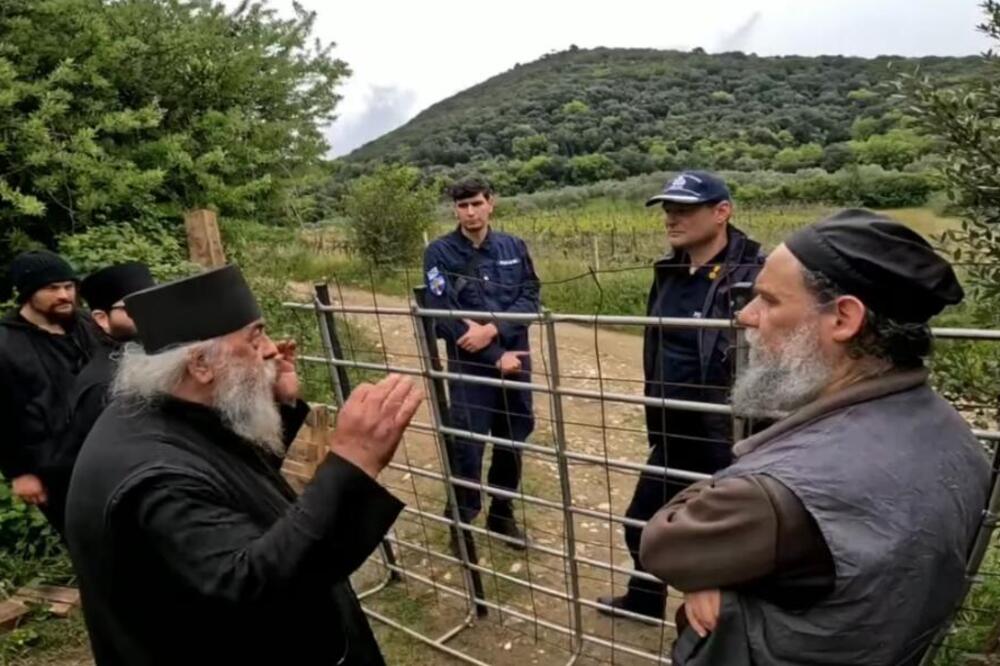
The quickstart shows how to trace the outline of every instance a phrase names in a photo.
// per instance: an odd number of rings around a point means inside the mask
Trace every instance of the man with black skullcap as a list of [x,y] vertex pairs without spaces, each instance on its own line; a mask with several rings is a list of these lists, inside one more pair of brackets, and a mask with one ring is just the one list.
[[891,219],[865,210],[852,208],[796,232],[770,255],[755,285],[756,297],[738,316],[748,330],[750,364],[733,389],[733,409],[749,415],[789,413],[771,427],[737,443],[735,464],[686,490],[655,515],[642,534],[641,557],[646,568],[686,594],[672,662],[683,666],[771,664],[917,665],[937,629],[946,621],[962,594],[965,561],[987,500],[990,468],[977,441],[962,417],[929,387],[924,362],[932,347],[928,319],[964,296],[952,268],[919,235]]
[[77,310],[77,275],[65,259],[51,252],[42,250],[22,253],[11,262],[9,272],[17,293],[18,306],[0,321],[0,472],[12,483],[12,492],[26,502],[39,507],[57,531],[63,530],[63,498],[67,479],[60,475],[54,460],[69,414],[71,388],[75,377],[89,360],[97,346],[97,337],[91,321]]
[[291,427],[281,408],[299,403],[293,343],[274,343],[267,336],[259,307],[237,267],[229,266],[126,296],[126,309],[136,325],[138,342],[125,345],[113,386],[113,399],[87,436],[74,469],[67,508],[67,539],[79,580],[84,612],[97,665],[248,664],[335,664],[365,666],[385,663],[348,579],[381,541],[403,505],[376,482],[377,475],[387,465],[422,398],[410,380],[393,375],[377,385],[359,385],[339,413],[326,458],[300,496],[296,496],[279,472],[280,458],[305,414]]
[[71,405],[70,417],[54,466],[58,468],[68,484],[70,474],[77,455],[87,434],[107,404],[109,390],[116,366],[115,360],[123,344],[133,339],[136,334],[135,324],[125,310],[124,299],[127,295],[154,286],[154,281],[149,269],[144,263],[133,261],[106,267],[87,276],[80,285],[80,292],[90,309],[92,318],[99,328],[101,346],[76,378],[70,395]]

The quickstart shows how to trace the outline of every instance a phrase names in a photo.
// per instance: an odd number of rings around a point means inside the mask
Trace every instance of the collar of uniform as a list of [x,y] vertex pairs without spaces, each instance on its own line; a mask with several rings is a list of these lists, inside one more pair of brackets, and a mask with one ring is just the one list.
[[[713,269],[726,263],[730,247],[730,242],[727,240],[727,244],[714,256],[707,262],[696,269],[695,273],[707,272],[710,273]],[[690,260],[689,258],[685,265],[690,265]]]
[[911,370],[892,371],[877,377],[857,382],[831,395],[818,398],[758,433],[736,443],[732,451],[736,457],[742,457],[790,431],[827,416],[832,413],[854,405],[916,388],[927,383],[929,372],[925,367]]
[[492,226],[487,226],[487,233],[483,241],[478,248],[475,247],[470,239],[463,233],[460,225],[457,225],[453,233],[454,233],[461,242],[467,247],[471,249],[476,249],[485,250],[489,248],[493,235]]

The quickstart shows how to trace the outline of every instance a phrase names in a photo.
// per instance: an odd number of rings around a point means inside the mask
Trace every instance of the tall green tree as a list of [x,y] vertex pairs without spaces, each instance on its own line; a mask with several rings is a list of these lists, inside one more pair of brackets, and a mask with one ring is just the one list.
[[[1000,59],[992,49],[982,55],[983,69],[961,85],[944,87],[923,74],[904,77],[899,86],[922,127],[941,141],[944,158],[943,175],[949,187],[948,193],[962,220],[961,227],[946,234],[967,291],[966,308],[974,324],[992,328],[1000,327]],[[970,344],[942,346],[934,359],[936,384],[946,396],[968,405],[980,405],[973,416],[978,425],[994,429],[1000,419],[1000,393],[996,387],[1000,371],[1000,353],[995,346]],[[934,663],[943,666],[972,663],[971,653],[995,654],[1000,625],[1000,586],[994,577],[981,575],[962,605],[977,611],[959,615]],[[978,29],[992,38],[995,45],[1000,45],[1000,1],[988,0],[982,3],[986,18]],[[988,568],[998,557],[995,539],[983,565]]]
[[[949,233],[949,239],[957,248],[955,257],[963,266],[967,291],[971,291],[971,302],[977,304],[975,314],[980,324],[993,327],[1000,326],[1000,58],[991,50],[982,56],[985,65],[978,75],[959,85],[943,87],[929,78],[916,75],[904,77],[900,85],[911,104],[909,112],[915,115],[925,130],[939,138],[945,158],[943,174],[949,186],[949,195],[963,217],[962,227]],[[982,4],[987,20],[978,27],[1000,46],[1000,1],[988,0]]]
[[296,5],[291,15],[283,18],[263,2],[245,2],[232,11],[216,0],[3,0],[0,4],[0,235],[32,238],[52,245],[57,235],[109,222],[178,220],[185,209],[212,205],[225,215],[280,223],[312,216],[311,188],[323,177],[327,146],[320,128],[333,117],[339,98],[336,86],[350,73],[346,64],[332,55],[332,45],[311,40],[315,16]]

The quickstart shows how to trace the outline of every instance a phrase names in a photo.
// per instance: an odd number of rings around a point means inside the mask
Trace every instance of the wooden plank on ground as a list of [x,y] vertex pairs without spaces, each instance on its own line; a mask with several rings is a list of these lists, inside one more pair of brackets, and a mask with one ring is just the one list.
[[80,598],[79,591],[74,588],[44,585],[20,588],[14,595],[13,599],[25,604],[40,605],[57,617],[67,617],[80,607]]
[[0,602],[0,633],[6,633],[15,629],[19,624],[24,615],[29,612],[29,608],[22,602],[13,599],[9,599],[4,601]]

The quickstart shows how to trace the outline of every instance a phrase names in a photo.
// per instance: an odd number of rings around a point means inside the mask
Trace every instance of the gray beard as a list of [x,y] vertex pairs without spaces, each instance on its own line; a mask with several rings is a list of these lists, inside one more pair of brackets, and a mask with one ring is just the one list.
[[220,413],[226,426],[240,437],[276,455],[283,455],[283,427],[280,412],[273,395],[273,390],[277,369],[273,361],[268,361],[259,369],[249,364],[228,359],[214,391],[214,406]]
[[751,329],[747,331],[747,340],[750,346],[749,361],[746,369],[735,382],[732,394],[732,405],[735,412],[740,415],[760,417],[770,417],[780,412],[793,411],[815,400],[830,382],[833,374],[832,369],[822,356],[818,341],[816,324],[812,321],[805,323],[793,332],[777,352],[770,351],[760,345],[758,332]]

